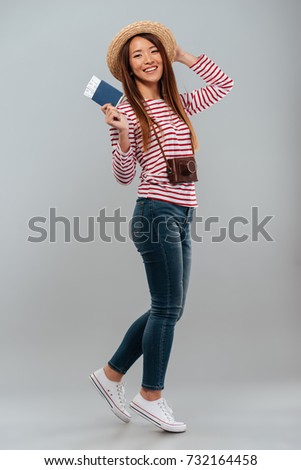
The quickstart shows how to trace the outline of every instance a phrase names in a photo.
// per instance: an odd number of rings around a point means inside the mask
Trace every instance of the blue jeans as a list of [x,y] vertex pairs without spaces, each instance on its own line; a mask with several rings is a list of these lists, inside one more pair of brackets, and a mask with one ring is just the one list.
[[195,208],[142,197],[138,197],[131,222],[131,237],[138,251],[142,257],[145,268],[151,299],[150,309],[142,315],[130,326],[117,350],[109,362],[110,367],[124,375],[136,360],[143,354],[143,369],[142,388],[161,391],[164,387],[164,382],[173,341],[175,325],[182,315],[184,307],[188,286],[191,264],[191,247],[190,226]]

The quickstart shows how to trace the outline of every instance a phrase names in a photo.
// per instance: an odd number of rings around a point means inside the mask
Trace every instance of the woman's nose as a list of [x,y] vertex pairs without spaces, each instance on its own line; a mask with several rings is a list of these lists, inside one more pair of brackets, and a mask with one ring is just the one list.
[[152,62],[153,60],[153,58],[151,54],[146,54],[144,60],[145,63],[147,64]]

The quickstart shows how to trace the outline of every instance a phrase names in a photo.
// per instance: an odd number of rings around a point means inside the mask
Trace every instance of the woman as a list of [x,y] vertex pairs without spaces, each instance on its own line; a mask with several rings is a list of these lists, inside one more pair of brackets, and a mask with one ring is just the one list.
[[[186,430],[186,423],[176,421],[170,408],[162,395],[167,367],[172,346],[175,325],[182,315],[187,292],[191,263],[191,249],[190,226],[197,203],[195,192],[195,167],[190,171],[186,166],[173,181],[169,163],[194,162],[194,154],[197,147],[197,138],[188,117],[204,110],[224,97],[232,88],[233,82],[217,65],[203,53],[198,57],[182,50],[176,43],[171,31],[159,23],[144,21],[128,25],[114,38],[108,50],[107,61],[112,74],[122,82],[125,98],[117,107],[107,104],[102,107],[110,132],[113,154],[113,174],[118,182],[125,185],[131,183],[135,175],[138,162],[142,168],[135,209],[131,223],[131,233],[133,241],[143,260],[151,298],[150,308],[131,325],[116,352],[104,367],[91,374],[90,378],[116,415],[127,423],[132,418],[125,406],[125,393],[123,377],[136,360],[143,354],[143,374],[141,390],[129,405],[132,410],[163,430],[173,432],[182,432]],[[180,62],[189,67],[206,82],[207,86],[189,93],[179,95],[171,63]]]

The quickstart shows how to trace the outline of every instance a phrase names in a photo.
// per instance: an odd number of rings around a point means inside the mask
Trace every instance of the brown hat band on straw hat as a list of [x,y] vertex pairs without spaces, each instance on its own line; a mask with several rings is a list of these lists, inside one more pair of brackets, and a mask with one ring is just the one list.
[[168,57],[171,62],[173,62],[175,57],[176,41],[172,32],[167,27],[160,23],[149,21],[140,21],[128,25],[121,30],[114,38],[108,47],[107,56],[107,64],[113,76],[121,82],[121,70],[119,56],[123,46],[130,38],[143,33],[151,33],[158,37],[162,43],[166,51]]

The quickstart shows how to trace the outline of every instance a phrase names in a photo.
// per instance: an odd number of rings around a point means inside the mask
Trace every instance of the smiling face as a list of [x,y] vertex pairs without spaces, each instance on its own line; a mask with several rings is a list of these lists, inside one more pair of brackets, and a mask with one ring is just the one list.
[[150,41],[140,36],[136,36],[131,40],[129,48],[129,56],[130,66],[133,73],[137,80],[145,85],[152,85],[158,83],[162,76],[163,72],[163,62],[162,57],[157,47]]

